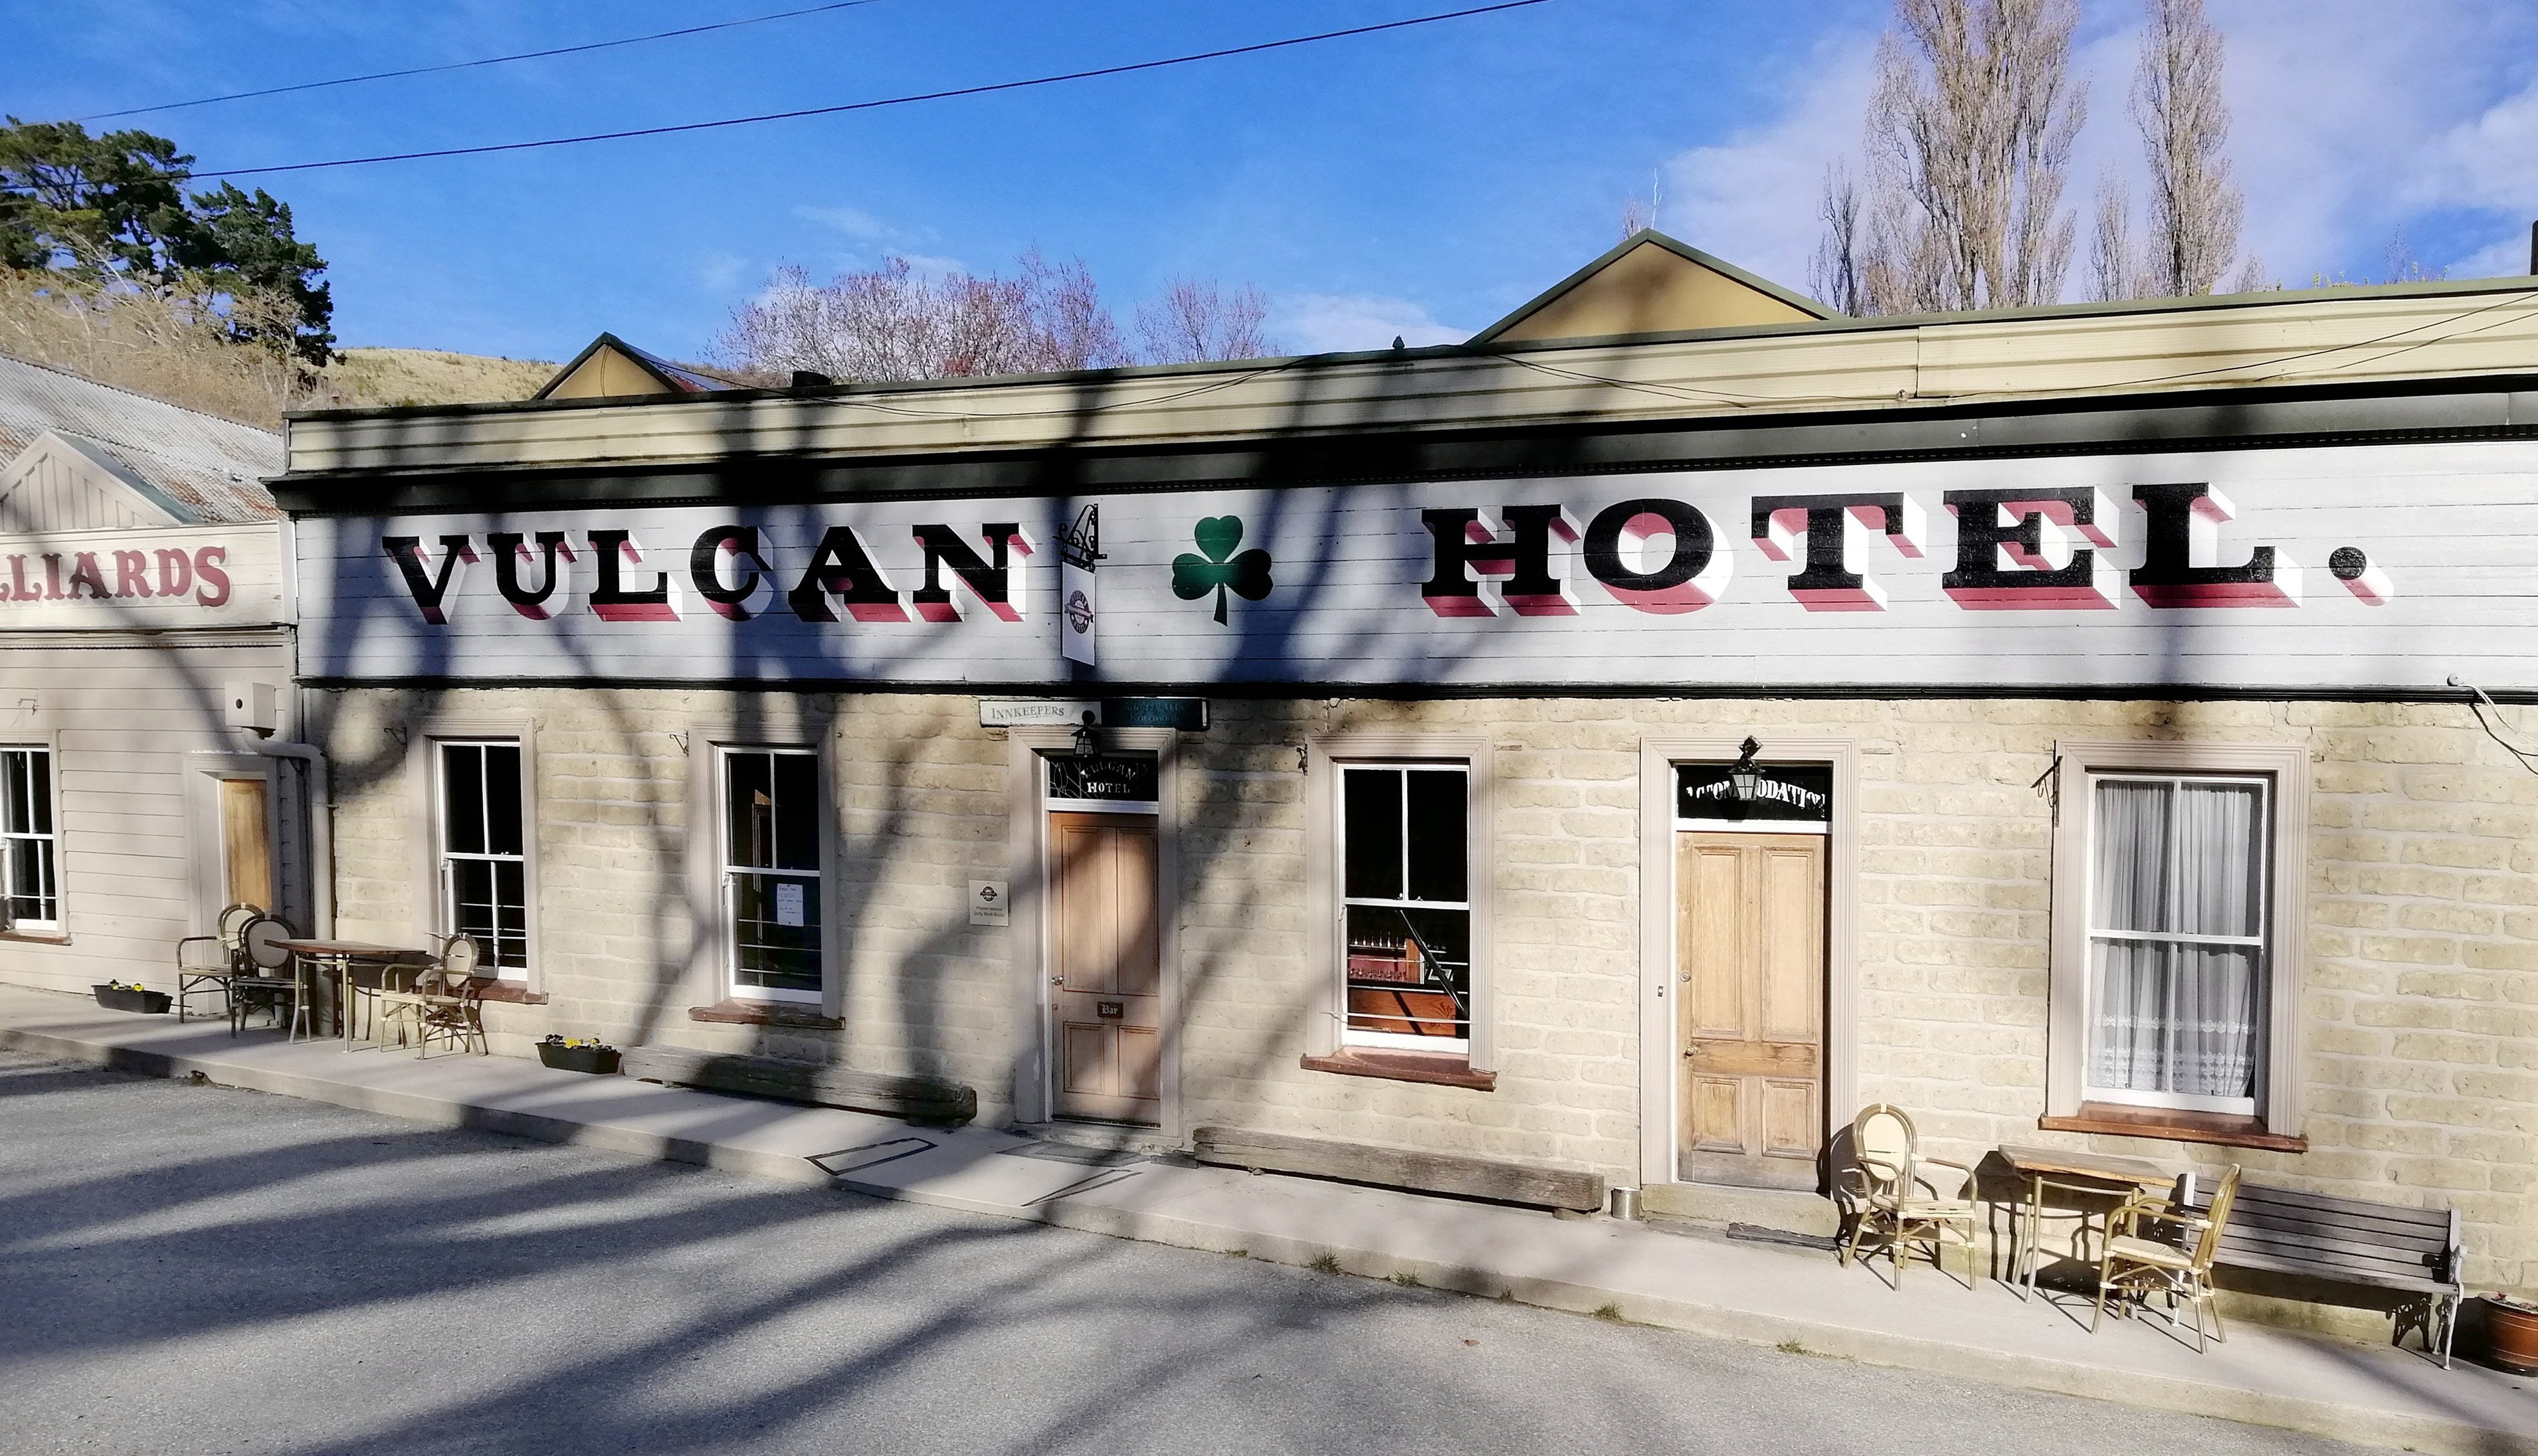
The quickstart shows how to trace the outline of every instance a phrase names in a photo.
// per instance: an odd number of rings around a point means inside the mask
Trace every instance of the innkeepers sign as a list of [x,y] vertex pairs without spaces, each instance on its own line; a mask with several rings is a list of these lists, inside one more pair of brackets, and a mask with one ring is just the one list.
[[1778,468],[1565,479],[1157,493],[1101,499],[1101,668],[1062,658],[1056,542],[1089,502],[1034,498],[869,500],[791,506],[589,507],[518,514],[314,518],[300,523],[302,674],[321,681],[618,681],[1035,685],[1368,684],[1632,688],[2438,690],[2454,674],[2492,690],[2538,690],[2538,443],[2492,442]]
[[283,583],[280,523],[260,525],[159,528],[0,537],[0,630],[165,630],[169,629],[275,625],[288,622]]

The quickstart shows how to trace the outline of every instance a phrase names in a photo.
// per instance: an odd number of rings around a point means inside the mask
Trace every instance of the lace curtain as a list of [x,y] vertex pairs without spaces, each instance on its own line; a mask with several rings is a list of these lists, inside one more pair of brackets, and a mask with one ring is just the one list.
[[2254,1097],[2262,1013],[2264,787],[2257,781],[2222,782],[2105,778],[2095,783],[2097,871],[2091,919],[2094,996],[2089,1084],[2092,1088],[2237,1099]]

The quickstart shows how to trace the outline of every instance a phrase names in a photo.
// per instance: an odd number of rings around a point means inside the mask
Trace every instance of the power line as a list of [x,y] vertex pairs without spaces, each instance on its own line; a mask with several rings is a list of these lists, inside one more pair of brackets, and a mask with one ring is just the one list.
[[75,118],[82,122],[101,120],[386,80],[492,66],[517,61],[562,56],[686,36],[860,7],[880,0],[838,0],[833,3],[718,23],[688,27],[634,36],[472,60],[395,70],[201,98],[189,100],[112,110]]
[[712,120],[518,142],[432,150],[283,165],[229,168],[196,168],[192,174],[199,177],[259,175],[420,160],[517,152],[589,143],[703,131],[784,120],[847,113],[934,100],[957,99],[1133,73],[1411,28],[1540,5],[1549,0],[1503,0],[1494,4],[1383,23],[1176,56],[1008,82],[988,84],[848,103]]

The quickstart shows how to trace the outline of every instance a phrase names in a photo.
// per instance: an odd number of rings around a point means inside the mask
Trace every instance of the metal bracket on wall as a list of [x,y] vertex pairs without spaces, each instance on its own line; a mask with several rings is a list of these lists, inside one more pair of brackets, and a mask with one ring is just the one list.
[[2048,801],[2050,822],[2058,827],[2059,805],[2059,771],[2063,759],[2057,752],[2042,774],[2031,784],[2031,788]]

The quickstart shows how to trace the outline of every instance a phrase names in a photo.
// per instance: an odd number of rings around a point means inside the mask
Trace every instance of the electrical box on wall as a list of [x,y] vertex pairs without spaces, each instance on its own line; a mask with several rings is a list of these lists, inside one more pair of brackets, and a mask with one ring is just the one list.
[[271,684],[259,682],[233,682],[223,685],[230,726],[251,730],[262,735],[271,735],[279,729],[279,701],[277,689]]

